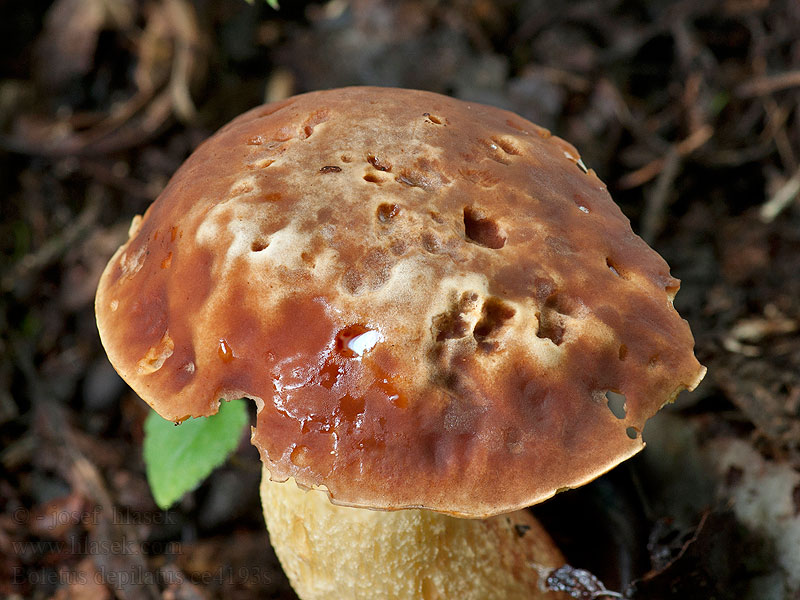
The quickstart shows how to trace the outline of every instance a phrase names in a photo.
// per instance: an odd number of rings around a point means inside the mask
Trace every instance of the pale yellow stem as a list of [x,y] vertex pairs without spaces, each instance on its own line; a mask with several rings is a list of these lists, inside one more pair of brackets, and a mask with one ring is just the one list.
[[353,600],[357,599],[488,600],[538,599],[557,600],[562,595],[540,590],[535,565],[553,567],[563,565],[563,558],[545,531],[528,511],[520,511],[483,520],[461,519],[425,510],[374,511],[333,505],[324,492],[301,490],[291,479],[285,483],[273,483],[264,468],[261,487],[262,505],[272,544],[294,588],[302,600],[330,599]]

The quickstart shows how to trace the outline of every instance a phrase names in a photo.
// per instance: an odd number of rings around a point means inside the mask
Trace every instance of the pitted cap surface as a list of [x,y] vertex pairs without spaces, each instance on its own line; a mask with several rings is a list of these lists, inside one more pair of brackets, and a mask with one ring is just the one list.
[[422,507],[456,515],[477,517],[507,512],[546,499],[560,489],[582,485],[640,450],[644,422],[683,389],[695,387],[705,372],[694,356],[692,332],[671,305],[679,285],[664,260],[636,235],[593,171],[585,169],[574,147],[513,113],[425,92],[384,88],[350,88],[306,94],[254,109],[231,122],[192,153],[148,211],[132,225],[130,239],[112,258],[99,285],[96,307],[99,330],[111,362],[133,389],[165,418],[177,420],[216,413],[220,399],[253,398],[260,408],[253,440],[275,480],[293,477],[303,486],[325,486],[336,503],[375,508]]

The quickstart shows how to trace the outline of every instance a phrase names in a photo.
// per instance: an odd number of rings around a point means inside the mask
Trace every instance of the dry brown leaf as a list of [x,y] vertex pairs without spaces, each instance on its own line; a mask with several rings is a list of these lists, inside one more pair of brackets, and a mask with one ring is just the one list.
[[36,51],[36,78],[49,88],[60,88],[74,77],[85,75],[92,69],[98,38],[102,30],[109,27],[124,28],[133,24],[133,10],[130,2],[126,0],[58,0],[47,12],[44,29],[38,40]]

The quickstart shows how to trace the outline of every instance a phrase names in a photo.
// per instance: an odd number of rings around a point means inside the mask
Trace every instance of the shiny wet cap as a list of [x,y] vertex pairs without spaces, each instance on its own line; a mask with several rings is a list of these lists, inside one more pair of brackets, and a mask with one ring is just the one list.
[[251,398],[259,405],[253,440],[275,481],[293,477],[304,487],[324,486],[335,503],[374,508],[422,507],[460,516],[483,517],[527,506],[593,479],[641,449],[644,422],[683,389],[694,389],[706,371],[694,358],[692,332],[671,305],[679,284],[662,258],[637,237],[595,173],[583,165],[574,147],[514,113],[422,91],[360,87],[310,93],[253,109],[228,124],[193,153],[142,218],[133,221],[128,242],[117,251],[102,276],[95,303],[100,334],[112,364],[133,389],[162,416],[175,421],[216,413],[220,399]]

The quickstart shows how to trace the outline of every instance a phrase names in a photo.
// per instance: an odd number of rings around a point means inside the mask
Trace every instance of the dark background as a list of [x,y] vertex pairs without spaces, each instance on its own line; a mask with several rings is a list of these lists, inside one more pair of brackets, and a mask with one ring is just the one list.
[[[149,409],[118,378],[104,357],[93,320],[93,293],[102,268],[125,236],[132,216],[143,212],[191,150],[225,122],[256,104],[315,89],[355,84],[388,85],[426,89],[514,110],[575,144],[632,221],[633,228],[666,258],[683,284],[675,305],[695,331],[698,358],[710,368],[702,387],[663,412],[644,430],[649,449],[605,477],[535,508],[575,567],[589,569],[609,587],[635,598],[799,598],[800,565],[791,568],[780,539],[800,514],[800,337],[800,206],[800,4],[793,0],[646,1],[334,0],[324,3],[284,0],[278,13],[261,2],[192,0],[6,0],[0,4],[0,561],[0,594],[37,598],[293,598],[266,540],[257,492],[260,471],[257,454],[244,438],[234,458],[169,513],[158,512],[148,491],[141,457],[142,423]],[[748,506],[774,487],[764,506],[782,507],[778,514],[746,517]],[[738,448],[739,462],[726,461],[725,449]]]

